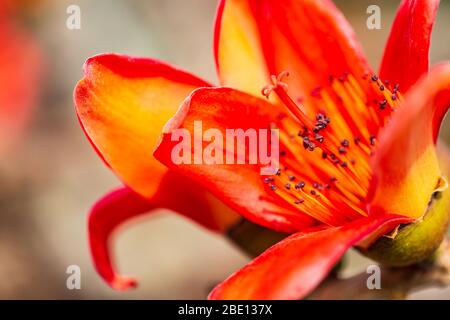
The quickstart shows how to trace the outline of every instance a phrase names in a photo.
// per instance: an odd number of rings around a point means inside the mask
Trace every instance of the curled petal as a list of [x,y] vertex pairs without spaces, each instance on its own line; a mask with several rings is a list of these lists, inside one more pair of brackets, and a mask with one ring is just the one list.
[[111,236],[118,226],[129,220],[158,208],[168,208],[188,218],[213,231],[222,231],[235,221],[235,215],[230,210],[218,205],[212,206],[207,194],[187,180],[172,173],[168,173],[163,178],[159,189],[152,198],[145,198],[138,194],[128,187],[123,187],[108,194],[98,201],[89,214],[88,227],[88,232],[92,258],[97,271],[110,286],[118,290],[124,290],[136,286],[135,279],[118,274],[114,267],[110,252]]
[[383,80],[387,80],[392,83],[399,84],[401,91],[406,92],[424,73],[428,72],[429,64],[429,53],[431,34],[439,4],[439,0],[425,0],[421,1],[409,0],[403,0],[398,10],[385,50],[380,69],[380,76]]
[[[200,141],[203,137],[196,133],[197,120],[201,120],[202,133],[211,129],[220,131],[222,141],[226,139],[226,130],[237,128],[245,132],[249,129],[259,133],[259,129],[268,130],[272,119],[278,114],[277,108],[265,101],[235,90],[227,88],[201,88],[193,92],[180,108],[178,112],[165,126],[163,138],[154,153],[155,157],[170,168],[186,175],[210,191],[226,204],[253,222],[278,231],[291,232],[302,227],[311,225],[314,220],[291,209],[281,203],[277,203],[267,191],[260,173],[261,163],[251,164],[248,160],[241,164],[237,164],[236,152],[233,143],[230,147],[225,141],[220,148],[222,158],[221,162],[209,162],[209,155],[205,155],[203,148],[198,154],[189,142],[188,162],[174,162],[172,153],[181,142],[171,136],[177,129],[186,130],[193,139]],[[234,156],[231,162],[227,160],[227,154]],[[249,152],[250,157],[251,148],[247,148]]]
[[370,204],[370,212],[390,212],[418,218],[424,214],[432,194],[438,186],[441,173],[436,153],[435,145],[441,122],[450,105],[450,62],[433,68],[429,74],[412,87],[405,99],[401,108],[395,112],[391,121],[381,133],[380,140],[376,153],[372,160],[372,164],[374,175],[368,200]]
[[88,231],[91,253],[94,265],[97,271],[104,280],[113,288],[119,290],[124,290],[136,286],[136,280],[130,277],[119,275],[115,270],[112,263],[109,248],[109,242],[112,231],[123,222],[129,219],[145,213],[154,208],[151,202],[136,193],[127,187],[123,187],[108,194],[98,201],[92,209],[89,215],[88,226]]
[[321,231],[309,233],[297,233],[283,240],[267,250],[243,268],[218,285],[209,295],[209,299],[300,299],[306,296],[320,283],[348,249],[359,242],[368,238],[374,239],[388,232],[400,224],[410,222],[411,219],[394,215],[384,215],[358,219],[352,223],[342,227],[334,227]]
[[150,198],[157,190],[159,181],[167,170],[164,166],[152,157],[151,152],[159,136],[164,123],[175,113],[179,105],[191,91],[198,87],[210,85],[198,78],[156,60],[112,54],[103,54],[91,58],[86,61],[84,68],[84,78],[78,83],[74,93],[74,98],[78,117],[89,139],[105,161],[120,178],[126,184],[142,195]]

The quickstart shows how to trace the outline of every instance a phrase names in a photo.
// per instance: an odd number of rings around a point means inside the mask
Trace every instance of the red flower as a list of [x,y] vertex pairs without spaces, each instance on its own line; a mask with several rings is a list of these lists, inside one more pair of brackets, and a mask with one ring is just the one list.
[[[409,223],[424,216],[433,193],[439,188],[442,175],[435,147],[439,126],[450,104],[450,64],[441,64],[428,73],[428,54],[431,31],[439,1],[403,1],[396,17],[378,76],[369,67],[348,23],[332,3],[326,0],[226,0],[219,3],[215,35],[215,54],[220,82],[224,87],[215,88],[195,77],[154,60],[133,58],[110,54],[93,57],[85,63],[85,76],[75,89],[75,101],[79,118],[88,136],[105,161],[128,186],[107,196],[91,212],[89,226],[91,246],[95,264],[101,276],[115,288],[126,288],[134,284],[133,280],[115,275],[106,245],[111,230],[128,218],[157,207],[167,207],[183,214],[212,229],[223,230],[235,218],[212,209],[204,199],[205,189],[248,220],[274,230],[293,234],[272,247],[214,289],[209,298],[298,299],[310,293],[351,245],[367,247],[380,237],[402,224]],[[171,131],[181,127],[192,132],[195,120],[202,120],[203,129],[251,128],[264,129],[276,126],[279,130],[282,155],[280,172],[269,180],[261,175],[259,165],[175,165],[171,159]],[[154,155],[166,168],[150,156],[150,146],[157,144]],[[157,143],[157,136],[161,129],[164,137]],[[184,99],[176,114],[163,126]]]
[[0,135],[9,137],[0,139],[0,154],[6,151],[13,144],[23,131],[29,119],[36,100],[38,88],[37,84],[41,66],[41,56],[38,47],[31,38],[17,26],[14,20],[10,2],[5,0],[0,0],[0,92]]

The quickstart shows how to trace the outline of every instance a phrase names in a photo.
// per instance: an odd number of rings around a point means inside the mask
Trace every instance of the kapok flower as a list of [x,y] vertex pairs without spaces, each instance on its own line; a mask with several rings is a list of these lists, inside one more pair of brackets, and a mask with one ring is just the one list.
[[[349,247],[356,245],[363,251],[392,230],[402,230],[404,224],[418,228],[427,223],[428,216],[438,216],[442,226],[437,234],[428,235],[429,249],[402,264],[414,263],[424,259],[438,247],[449,219],[447,212],[429,215],[433,207],[433,194],[444,189],[443,167],[439,163],[435,145],[440,124],[450,104],[450,63],[439,65],[428,74],[428,54],[431,31],[439,1],[403,1],[394,23],[378,77],[365,60],[351,27],[333,4],[326,0],[224,0],[219,3],[215,34],[215,54],[221,87],[211,87],[203,81],[154,60],[105,55],[93,57],[85,64],[85,77],[75,89],[75,101],[79,118],[89,138],[108,164],[135,193],[127,188],[106,197],[92,211],[90,221],[91,246],[97,270],[114,287],[124,288],[133,283],[114,274],[105,244],[111,230],[127,218],[159,206],[175,207],[176,211],[187,212],[190,205],[205,204],[199,190],[207,190],[252,223],[291,235],[270,248],[249,264],[216,287],[210,295],[211,299],[298,299],[306,296],[318,285]],[[192,132],[196,120],[202,120],[203,129],[279,129],[280,147],[280,168],[275,176],[260,176],[260,165],[200,164],[176,164],[170,159],[174,144],[170,137],[174,129],[182,128]],[[205,219],[217,221],[217,212],[200,208],[200,216],[187,215],[206,225]],[[158,144],[153,155],[169,169],[169,176],[178,175],[173,179],[159,180],[168,171],[149,156],[149,145]],[[163,128],[162,124],[184,98],[179,109]],[[163,136],[157,143],[157,132],[162,128]],[[389,263],[389,251],[383,259]]]
[[41,55],[37,46],[31,37],[19,28],[14,20],[11,1],[7,0],[0,0],[0,99],[0,135],[3,137],[0,140],[0,154],[7,151],[17,138],[22,132],[29,119],[36,100],[38,90],[37,81],[40,74],[42,62]]

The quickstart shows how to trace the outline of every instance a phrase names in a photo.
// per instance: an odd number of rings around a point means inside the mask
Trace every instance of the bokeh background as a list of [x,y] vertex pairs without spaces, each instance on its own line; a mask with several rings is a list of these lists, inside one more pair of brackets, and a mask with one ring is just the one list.
[[[16,1],[21,4],[16,11],[16,19],[37,43],[44,59],[44,74],[39,82],[40,94],[33,117],[22,140],[7,154],[0,157],[0,298],[7,299],[93,299],[204,299],[212,286],[250,260],[226,240],[194,226],[185,220],[165,211],[127,229],[117,239],[115,249],[118,267],[123,273],[137,276],[140,281],[140,288],[127,292],[115,292],[105,285],[96,274],[91,264],[86,235],[86,215],[91,205],[106,192],[119,185],[119,181],[102,163],[86,140],[77,122],[72,101],[73,88],[82,75],[81,68],[86,57],[104,52],[114,52],[159,58],[191,71],[212,82],[216,82],[212,50],[212,34],[216,2],[211,0],[52,0]],[[370,61],[376,70],[399,1],[355,0],[341,0],[336,2],[354,27]],[[432,41],[431,62],[450,60],[450,1],[442,1]],[[382,30],[368,30],[366,26],[366,8],[373,3],[382,8]],[[82,274],[82,289],[69,291],[66,287],[66,267],[73,264],[80,265]],[[67,7],[73,3],[81,8],[81,30],[66,29]],[[450,289],[435,288],[417,292],[410,298],[431,298],[450,299]],[[370,261],[352,255],[345,274],[351,275],[365,269]],[[450,126],[448,120],[444,125],[442,137],[450,143]]]

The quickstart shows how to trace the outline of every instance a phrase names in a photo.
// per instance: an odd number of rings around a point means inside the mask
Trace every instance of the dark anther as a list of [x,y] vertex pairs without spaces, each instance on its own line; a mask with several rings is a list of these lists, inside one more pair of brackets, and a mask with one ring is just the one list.
[[322,158],[325,159],[327,158],[328,154],[326,152],[322,152]]
[[330,158],[333,163],[333,164],[337,164],[339,161],[333,153],[332,155],[331,153]]
[[278,169],[276,173],[277,176],[280,176],[281,174],[281,169]]
[[370,138],[370,143],[373,147],[375,145],[376,139],[374,135],[371,135]]
[[290,191],[291,185],[290,183],[286,183],[285,186],[285,187],[288,191],[289,189]]
[[298,199],[297,199],[293,202],[296,204],[300,204],[304,202],[304,199],[302,198]]
[[379,91],[384,91],[385,88],[384,85],[380,85],[379,89],[381,90]]
[[300,182],[295,185],[295,189],[301,189],[305,187],[305,183],[302,181]]
[[395,94],[393,94],[391,98],[393,99],[391,100],[396,100],[397,99],[397,95]]
[[314,151],[314,150],[316,147],[316,145],[308,139],[310,138],[308,137],[304,137],[303,140],[303,146],[304,148],[309,150],[310,151]]
[[284,157],[285,155],[286,157],[286,151],[281,151],[280,154],[280,156]]
[[325,186],[325,189],[330,189],[331,188],[330,184],[325,184],[324,188]]
[[324,139],[325,138],[321,135],[317,133],[314,135],[314,139],[320,143],[323,143]]
[[348,147],[349,145],[349,141],[347,139],[343,139],[341,142],[341,145],[344,147]]
[[315,182],[313,184],[313,188],[317,189],[319,187],[319,183]]
[[274,185],[270,185],[270,189],[273,191],[277,189],[278,188]]
[[303,143],[305,144],[306,142],[306,145],[309,144],[310,140],[308,136],[304,137],[303,138]]
[[347,162],[343,161],[341,164],[341,166],[345,168],[346,167],[348,166]]
[[356,137],[354,138],[354,142],[357,146],[359,144],[360,140],[360,138],[358,137]]
[[302,128],[303,129],[298,132],[298,136],[302,137],[306,137],[308,134],[308,129],[307,127],[303,125]]
[[345,154],[346,153],[346,149],[343,147],[339,147],[338,151],[339,151],[340,154]]
[[376,81],[378,81],[378,76],[374,75],[371,77],[371,80],[375,82]]
[[330,178],[330,182],[332,183],[337,181],[337,178],[333,176],[331,177]]
[[311,190],[310,192],[312,195],[316,195],[317,194],[315,190]]
[[387,101],[385,98],[383,101],[379,102],[379,106],[381,110],[384,110],[386,106],[387,102]]
[[291,175],[287,178],[291,181],[294,181],[296,177],[292,175]]
[[264,183],[268,184],[269,183],[273,181],[275,179],[268,177],[264,179]]

